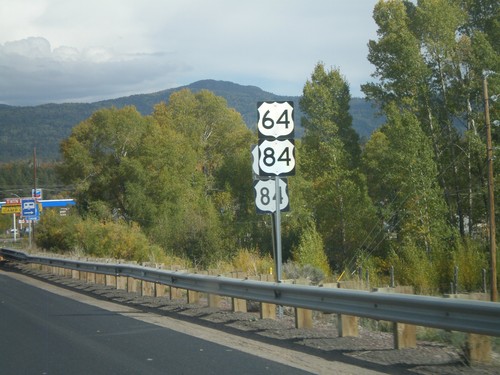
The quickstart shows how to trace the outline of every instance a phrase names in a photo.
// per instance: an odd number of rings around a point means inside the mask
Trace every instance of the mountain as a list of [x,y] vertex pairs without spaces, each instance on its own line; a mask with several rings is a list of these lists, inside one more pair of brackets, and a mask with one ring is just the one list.
[[[119,108],[129,105],[135,106],[139,112],[145,115],[151,114],[155,104],[163,101],[167,102],[171,94],[176,91],[187,88],[194,92],[204,89],[212,91],[217,95],[225,98],[229,106],[236,109],[242,116],[248,127],[252,129],[256,128],[257,116],[256,105],[258,101],[281,101],[290,100],[294,101],[296,110],[295,118],[296,126],[296,136],[300,137],[303,132],[300,125],[299,97],[274,95],[254,86],[245,86],[226,81],[202,80],[189,85],[148,94],[140,94],[91,103],[70,103],[20,107],[4,105],[0,105],[0,162],[5,162],[22,159],[28,159],[32,157],[34,145],[36,146],[37,158],[47,161],[60,159],[59,146],[61,140],[69,136],[74,126],[91,116],[92,113],[101,108],[115,107]],[[353,117],[353,126],[362,138],[368,138],[374,129],[378,128],[384,120],[376,117],[376,111],[365,99],[353,98],[351,102],[351,113]]]

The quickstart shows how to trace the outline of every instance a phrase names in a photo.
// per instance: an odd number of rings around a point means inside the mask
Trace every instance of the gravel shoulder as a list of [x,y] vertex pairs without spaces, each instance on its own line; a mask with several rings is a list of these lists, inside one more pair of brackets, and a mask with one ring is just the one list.
[[494,352],[491,363],[469,366],[466,362],[461,348],[437,342],[418,340],[416,349],[393,350],[393,338],[392,333],[376,330],[377,322],[369,324],[361,324],[358,337],[338,337],[336,314],[314,313],[313,329],[296,329],[294,321],[294,313],[292,309],[284,308],[283,316],[275,320],[267,319],[260,319],[256,304],[249,303],[249,313],[235,313],[231,311],[231,303],[229,299],[222,299],[219,309],[207,308],[206,299],[202,298],[198,304],[187,304],[185,299],[170,300],[164,297],[147,297],[101,285],[91,284],[78,280],[33,270],[29,266],[19,263],[9,262],[2,265],[2,269],[8,272],[16,272],[94,297],[186,322],[193,323],[199,326],[214,329],[229,334],[251,339],[266,345],[271,345],[293,350],[322,361],[334,361],[357,366],[364,369],[389,374],[428,374],[471,375],[482,374],[487,375],[500,374],[500,356]]

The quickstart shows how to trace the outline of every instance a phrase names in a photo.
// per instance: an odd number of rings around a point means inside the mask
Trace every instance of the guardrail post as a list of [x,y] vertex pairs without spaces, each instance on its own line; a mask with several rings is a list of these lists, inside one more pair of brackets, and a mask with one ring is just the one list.
[[106,275],[98,273],[99,274],[95,274],[95,280],[96,284],[101,285],[106,285]]
[[[235,298],[231,298],[231,304],[233,313],[234,312],[247,312],[247,300],[243,299]],[[246,279],[247,277],[247,273],[238,271],[236,271],[231,273],[231,277],[233,278],[242,279]]]
[[[358,326],[359,318],[355,316],[353,316],[342,314],[338,314],[338,329],[339,337],[359,337],[359,330]],[[351,282],[345,281],[347,282],[339,282],[338,285],[339,288],[356,288],[361,289],[361,282]]]
[[167,294],[167,290],[168,286],[164,285],[165,284],[156,283],[155,290],[155,297],[162,297],[166,295]]
[[232,305],[232,311],[235,312],[242,312],[246,313],[248,311],[247,308],[247,300],[243,299],[233,298],[231,299]]
[[105,275],[105,285],[107,286],[111,286],[116,289],[118,289],[117,286],[117,277],[114,275]]
[[127,291],[130,293],[135,293],[142,292],[142,281],[134,278],[132,277],[128,277],[127,284]]
[[264,303],[263,301],[260,305],[260,318],[263,319],[276,319],[276,304]]
[[[260,305],[260,318],[263,319],[276,319],[276,309],[277,305],[269,303],[261,302]],[[262,281],[271,282],[275,281],[274,279],[274,275],[260,275],[260,280]]]
[[65,276],[69,278],[72,278],[72,270],[68,268],[66,268],[65,271]]
[[42,270],[42,265],[35,263],[31,263],[31,269],[34,270]]
[[[417,348],[416,335],[416,326],[411,324],[395,322],[393,324],[393,329],[394,349]],[[381,288],[374,288],[372,292],[389,293],[414,294],[414,290],[412,286],[395,286],[397,287]]]
[[300,308],[295,308],[295,324],[296,328],[300,329],[301,328],[313,328],[312,310]]
[[123,276],[119,275],[115,278],[117,279],[116,281],[117,289],[127,291],[128,289],[128,278],[127,276]]
[[[313,326],[312,310],[308,309],[300,308],[294,308],[295,316],[295,326],[297,329],[306,328],[304,329],[312,328]],[[282,283],[287,283],[303,285],[310,285],[310,281],[306,279],[299,279],[295,280],[283,280]]]
[[96,274],[93,272],[87,272],[87,280],[85,280],[89,283],[94,284],[96,283]]
[[170,300],[175,299],[181,299],[182,297],[182,290],[178,288],[170,286],[169,291],[169,296]]
[[154,297],[155,295],[155,283],[153,282],[146,281],[142,281],[142,296],[147,296]]
[[199,302],[200,297],[200,293],[197,291],[191,290],[187,290],[187,300],[188,304],[195,304]]
[[491,354],[491,337],[482,335],[469,333],[467,335],[467,339],[464,351],[465,356],[469,363],[473,364],[488,363],[492,361]]
[[80,271],[79,276],[80,276],[80,280],[82,281],[86,281],[87,279],[87,272],[83,271]]
[[[490,336],[468,333],[467,336],[467,340],[465,345],[464,352],[466,359],[472,364],[487,363],[491,362],[492,347],[491,342],[492,341]],[[444,295],[445,298],[452,298],[474,300],[488,301],[490,297],[488,293],[471,293],[469,294],[456,294]]]
[[208,302],[208,307],[213,308],[218,308],[220,304],[221,300],[221,296],[214,294],[210,294],[210,292],[207,296]]

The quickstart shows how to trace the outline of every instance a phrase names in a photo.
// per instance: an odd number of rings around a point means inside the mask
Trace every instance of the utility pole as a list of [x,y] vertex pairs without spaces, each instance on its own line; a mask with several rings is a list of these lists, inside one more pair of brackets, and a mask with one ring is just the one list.
[[489,214],[489,232],[491,265],[491,301],[496,303],[498,293],[497,289],[496,252],[496,234],[495,215],[494,192],[493,156],[493,151],[491,133],[491,128],[489,112],[488,82],[487,81],[488,73],[485,71],[483,81],[484,106],[487,143],[488,180]]

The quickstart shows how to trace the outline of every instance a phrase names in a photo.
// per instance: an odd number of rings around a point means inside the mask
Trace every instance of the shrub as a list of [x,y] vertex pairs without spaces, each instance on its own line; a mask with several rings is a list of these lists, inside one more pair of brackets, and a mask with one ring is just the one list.
[[301,265],[295,262],[289,261],[283,265],[283,277],[287,279],[306,279],[310,281],[314,285],[318,285],[325,277],[324,272],[320,269],[309,264]]
[[[305,228],[301,235],[298,246],[292,250],[292,256],[295,263],[302,267],[309,266],[309,269],[313,268],[321,271],[323,275],[330,276],[331,272],[328,260],[324,248],[323,240],[321,236],[312,225]],[[318,274],[314,277],[317,278]]]
[[488,269],[488,261],[484,246],[479,243],[469,239],[466,239],[457,249],[453,254],[453,259],[454,265],[458,266],[458,287],[460,291],[472,292],[473,291],[478,291],[482,289],[482,269]]
[[241,249],[232,260],[231,264],[232,270],[236,270],[240,271],[245,272],[250,275],[269,274],[273,267],[273,259],[269,256],[261,256],[257,250],[245,249]]
[[57,210],[51,209],[45,209],[41,218],[41,219],[36,228],[36,234],[35,239],[38,246],[49,251],[61,253],[70,251],[72,249],[77,245],[77,237],[75,227],[81,220],[76,214],[72,214],[70,210],[67,216],[60,216]]

